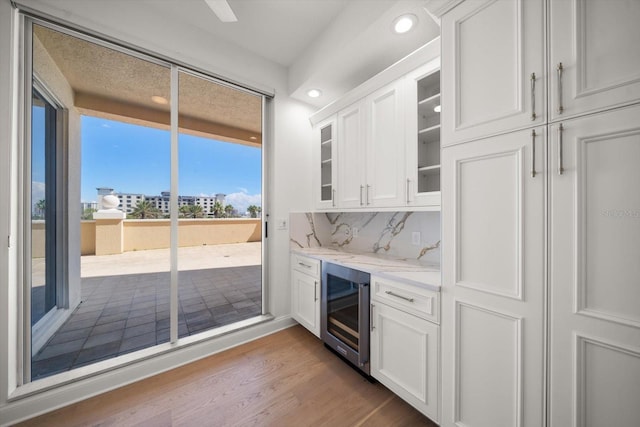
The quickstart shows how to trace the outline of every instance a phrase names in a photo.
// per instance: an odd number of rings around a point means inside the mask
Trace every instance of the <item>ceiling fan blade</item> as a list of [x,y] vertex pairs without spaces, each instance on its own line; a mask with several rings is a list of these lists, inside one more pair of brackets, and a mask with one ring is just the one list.
[[207,4],[222,22],[237,22],[238,20],[236,16],[227,1],[228,0],[204,0]]

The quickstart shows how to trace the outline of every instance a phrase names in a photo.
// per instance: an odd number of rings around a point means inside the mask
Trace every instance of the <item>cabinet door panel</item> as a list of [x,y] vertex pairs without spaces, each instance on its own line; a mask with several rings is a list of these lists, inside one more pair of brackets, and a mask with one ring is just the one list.
[[440,88],[440,62],[439,58],[408,74],[405,79],[406,167],[406,206],[440,206],[440,127],[439,106],[441,105]]
[[550,286],[551,308],[550,319],[550,418],[552,426],[597,425],[632,425],[640,419],[640,409],[637,398],[640,392],[640,265],[640,194],[637,187],[640,182],[640,123],[640,107],[635,106],[554,124],[551,128],[551,149]]
[[[597,1],[591,0],[550,1],[550,73],[553,77],[550,93],[551,118],[557,120],[591,111],[601,110],[615,106],[637,101],[640,97],[640,55],[638,51],[640,44],[640,2],[635,0]],[[563,66],[562,77],[558,76],[557,67],[561,62]],[[563,111],[558,110],[562,104]]]
[[336,208],[336,199],[335,201],[337,171],[336,158],[337,147],[336,122],[335,115],[317,125],[314,129],[313,136],[313,160],[314,174],[313,187],[314,185],[313,195],[315,204],[318,209]]
[[[535,140],[531,129],[445,148],[443,152],[443,203],[442,207],[443,241],[449,242],[443,254],[443,281],[441,314],[443,394],[442,425],[502,425],[517,426],[542,425],[543,404],[544,286],[544,249],[545,127],[535,128]],[[491,392],[485,391],[490,382]]]
[[365,139],[364,124],[365,118],[364,103],[360,102],[338,113],[338,138],[339,142],[338,149],[338,206],[342,208],[360,207],[364,205],[363,193],[365,182]]
[[438,326],[434,324],[381,303],[374,302],[373,313],[374,317],[373,322],[371,357],[372,376],[433,420],[438,421]]
[[320,338],[320,308],[319,299],[320,285],[318,280],[311,276],[292,270],[291,274],[292,280],[292,310],[293,318],[306,328]]
[[[449,145],[454,143],[524,127],[543,122],[545,115],[545,90],[543,34],[544,28],[543,1],[503,0],[471,0],[463,3],[442,17],[443,52],[449,52],[442,59],[443,101],[442,105],[443,145]],[[535,76],[533,84],[531,80],[533,72]]]
[[367,117],[367,145],[366,149],[367,163],[366,167],[367,172],[365,204],[378,207],[393,206],[399,206],[404,204],[404,168],[405,150],[402,81],[398,81],[370,95],[366,101],[369,113]]

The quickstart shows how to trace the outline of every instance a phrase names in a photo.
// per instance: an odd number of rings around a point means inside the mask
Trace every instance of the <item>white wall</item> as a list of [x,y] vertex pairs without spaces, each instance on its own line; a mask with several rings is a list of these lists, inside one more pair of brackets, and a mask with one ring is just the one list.
[[[64,21],[216,74],[260,88],[271,89],[277,94],[270,103],[270,137],[266,145],[269,154],[268,203],[264,210],[272,219],[287,218],[290,210],[311,210],[311,198],[307,190],[311,188],[310,163],[311,130],[308,118],[314,109],[287,97],[287,73],[283,67],[224,43],[214,40],[185,23],[171,22],[146,10],[144,2],[80,2],[72,0],[25,0],[21,3]],[[32,395],[9,401],[35,385],[31,384],[16,390],[15,361],[17,286],[15,264],[16,250],[15,209],[17,205],[16,185],[17,167],[11,172],[12,145],[18,128],[12,122],[17,86],[14,82],[13,61],[2,60],[0,64],[0,201],[0,242],[4,242],[5,236],[12,235],[11,249],[0,243],[0,424],[9,423],[65,405],[204,356],[211,353],[290,325],[288,261],[289,239],[287,230],[276,230],[271,224],[267,242],[270,295],[269,308],[276,321],[176,351],[46,391],[37,391]],[[14,38],[12,11],[9,0],[0,0],[0,58],[11,58]]]

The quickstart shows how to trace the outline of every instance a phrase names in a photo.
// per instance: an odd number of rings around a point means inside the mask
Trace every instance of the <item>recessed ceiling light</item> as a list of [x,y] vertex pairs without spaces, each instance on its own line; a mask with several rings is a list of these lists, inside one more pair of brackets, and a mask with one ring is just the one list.
[[412,14],[406,14],[398,17],[394,20],[393,24],[393,28],[394,32],[398,34],[402,34],[407,32],[411,30],[417,22],[417,17]]
[[433,110],[434,110],[434,112],[440,113],[441,111],[441,105],[436,105]]
[[321,96],[322,94],[323,93],[319,90],[317,89],[311,89],[307,91],[307,95],[312,98],[317,98]]
[[165,98],[161,96],[152,96],[151,99],[153,102],[158,104],[165,105],[169,103],[169,101]]

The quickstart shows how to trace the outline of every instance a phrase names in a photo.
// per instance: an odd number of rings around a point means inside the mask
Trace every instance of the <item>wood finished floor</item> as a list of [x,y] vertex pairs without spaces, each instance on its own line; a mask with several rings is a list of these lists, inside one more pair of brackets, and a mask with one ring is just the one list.
[[370,383],[325,348],[319,340],[299,325],[269,336],[173,370],[24,422],[20,426],[199,426],[389,426],[422,426],[435,427],[436,425],[381,385]]

